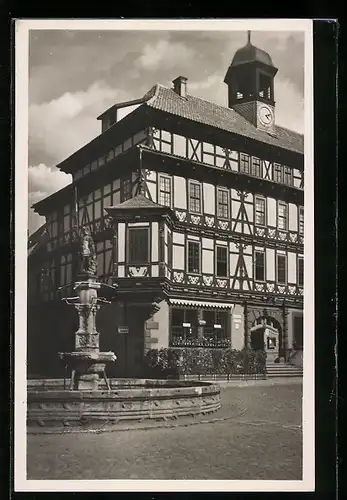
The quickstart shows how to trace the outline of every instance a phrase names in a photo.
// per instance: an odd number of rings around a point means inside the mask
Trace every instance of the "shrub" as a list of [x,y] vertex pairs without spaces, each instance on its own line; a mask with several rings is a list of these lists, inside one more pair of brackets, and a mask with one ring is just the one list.
[[265,369],[266,355],[264,351],[254,351],[250,349],[244,349],[240,351],[231,349],[187,348],[168,348],[164,349],[152,349],[148,351],[145,358],[146,376],[154,378],[177,378],[181,375],[215,375],[219,374],[224,375],[231,374],[265,374]]

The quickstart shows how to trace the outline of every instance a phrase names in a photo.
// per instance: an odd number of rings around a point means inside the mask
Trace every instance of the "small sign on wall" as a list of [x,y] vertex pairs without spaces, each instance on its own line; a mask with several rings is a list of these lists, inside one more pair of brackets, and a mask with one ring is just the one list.
[[158,343],[158,338],[150,338],[149,340],[148,338],[148,343],[153,344]]
[[127,326],[121,326],[123,327],[118,327],[118,333],[123,334],[128,334],[129,332],[129,327]]
[[147,321],[146,322],[146,329],[153,330],[158,330],[159,328],[159,324],[158,322],[154,322],[154,321],[149,320]]

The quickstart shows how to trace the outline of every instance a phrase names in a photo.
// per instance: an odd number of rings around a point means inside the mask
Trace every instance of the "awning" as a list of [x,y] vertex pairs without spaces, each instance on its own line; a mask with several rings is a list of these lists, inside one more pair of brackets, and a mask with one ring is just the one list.
[[196,301],[192,300],[176,299],[170,298],[168,302],[172,305],[176,305],[188,307],[200,307],[204,308],[223,309],[232,309],[234,305],[233,303],[212,302],[204,301]]

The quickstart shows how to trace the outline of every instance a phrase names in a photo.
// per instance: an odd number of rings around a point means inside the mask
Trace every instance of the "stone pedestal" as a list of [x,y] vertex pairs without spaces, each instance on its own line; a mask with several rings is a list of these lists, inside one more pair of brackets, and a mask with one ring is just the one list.
[[115,361],[117,356],[112,352],[99,352],[99,334],[96,329],[96,313],[100,307],[98,294],[101,284],[96,282],[96,276],[82,275],[80,281],[75,284],[76,297],[70,299],[66,299],[66,302],[75,306],[79,316],[79,328],[75,333],[75,348],[73,352],[69,353],[60,353],[60,357],[63,361],[72,371],[71,380],[71,390],[86,390],[91,391],[98,390],[100,378],[106,377],[105,370],[107,364]]

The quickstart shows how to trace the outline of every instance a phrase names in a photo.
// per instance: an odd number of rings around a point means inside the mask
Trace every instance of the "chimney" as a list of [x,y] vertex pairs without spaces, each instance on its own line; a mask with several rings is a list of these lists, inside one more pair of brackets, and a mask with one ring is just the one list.
[[187,78],[182,76],[178,76],[172,83],[174,84],[174,90],[178,95],[182,97],[186,97],[187,91]]

